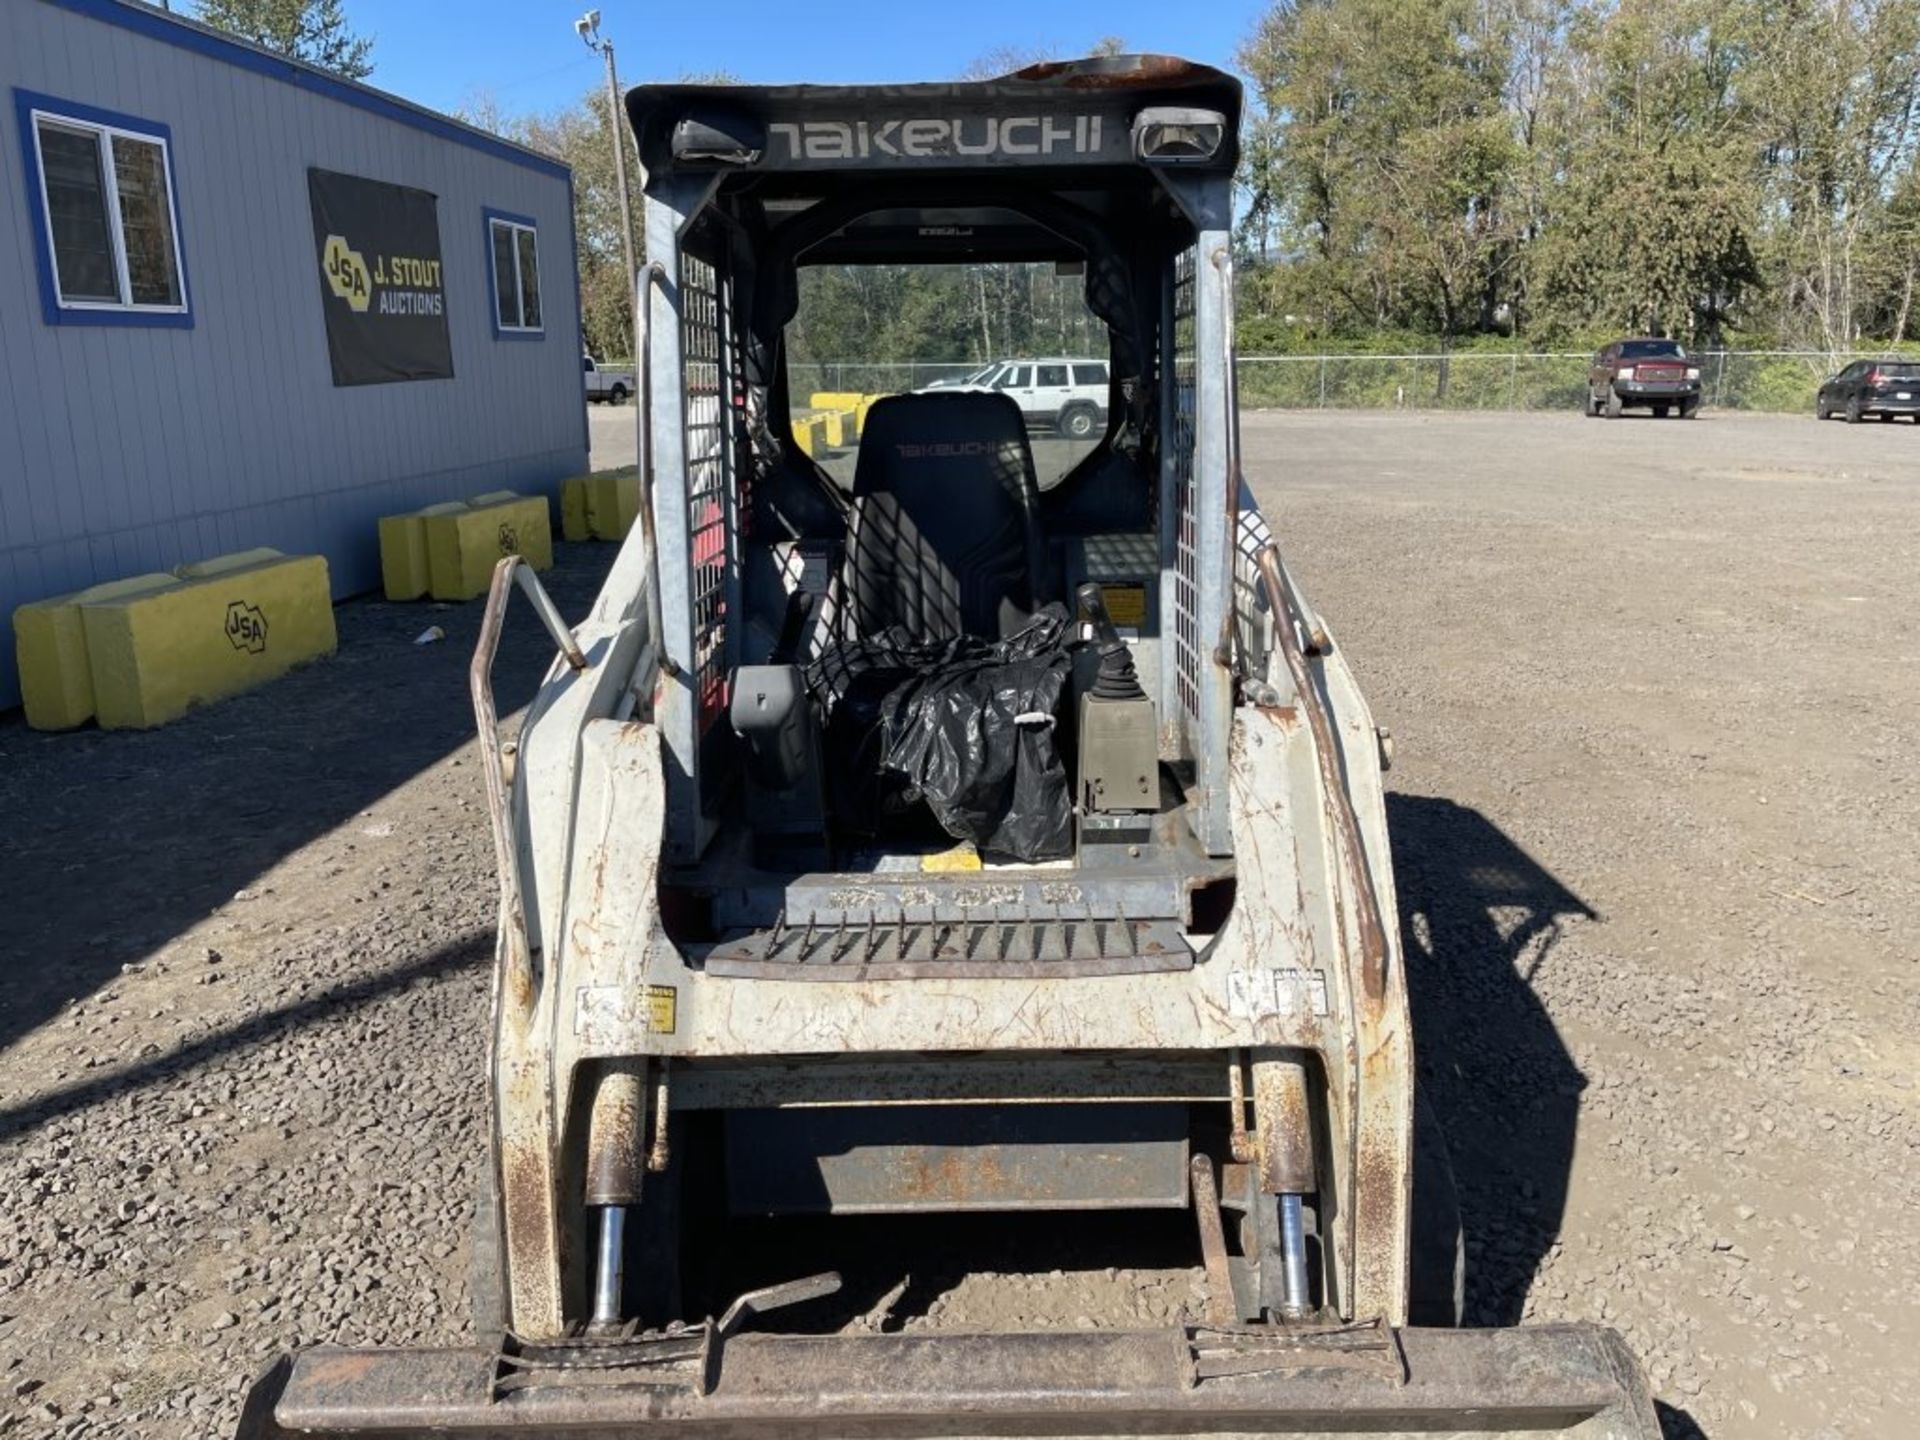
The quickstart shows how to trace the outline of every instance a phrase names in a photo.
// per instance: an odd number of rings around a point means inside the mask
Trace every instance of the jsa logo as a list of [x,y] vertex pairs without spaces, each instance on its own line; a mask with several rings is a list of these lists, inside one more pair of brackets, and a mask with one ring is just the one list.
[[322,268],[327,284],[334,295],[344,301],[357,313],[363,313],[368,309],[373,284],[363,255],[350,247],[344,238],[336,234],[329,234],[323,247]]
[[1088,155],[1101,151],[1103,124],[1100,115],[1047,115],[1043,116],[927,118],[881,121],[774,123],[769,128],[775,140],[784,144],[785,156],[776,153],[774,159],[817,161],[904,158]]
[[263,654],[267,645],[267,621],[259,607],[244,601],[236,600],[229,603],[224,632],[234,649],[253,654]]

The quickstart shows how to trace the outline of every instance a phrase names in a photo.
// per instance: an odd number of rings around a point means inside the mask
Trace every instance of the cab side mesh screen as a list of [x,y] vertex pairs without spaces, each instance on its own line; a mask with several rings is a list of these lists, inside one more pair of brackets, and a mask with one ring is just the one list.
[[703,744],[716,719],[727,709],[729,666],[727,631],[730,578],[737,564],[737,497],[735,483],[739,459],[730,397],[735,388],[735,353],[729,337],[730,290],[717,266],[684,249],[680,258],[681,319],[684,362],[690,591],[693,626],[693,674],[697,711],[697,733]]
[[1175,690],[1189,740],[1197,740],[1201,643],[1198,602],[1197,499],[1195,492],[1196,351],[1195,286],[1196,245],[1187,247],[1176,258],[1172,287],[1171,404],[1166,440],[1171,461],[1175,562],[1173,579]]
[[1248,677],[1265,678],[1274,642],[1273,627],[1275,621],[1258,567],[1259,553],[1272,542],[1271,532],[1244,481],[1239,494],[1233,569],[1233,600],[1240,652]]

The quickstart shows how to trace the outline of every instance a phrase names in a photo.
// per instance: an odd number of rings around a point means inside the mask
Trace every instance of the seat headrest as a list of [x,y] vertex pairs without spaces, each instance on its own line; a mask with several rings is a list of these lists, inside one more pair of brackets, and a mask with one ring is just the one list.
[[1000,393],[955,391],[889,396],[872,405],[862,429],[853,488],[854,497],[895,488],[892,478],[901,465],[910,465],[922,473],[933,467],[963,467],[977,472],[985,462],[1019,495],[1035,494],[1034,472],[1023,415],[1013,398]]

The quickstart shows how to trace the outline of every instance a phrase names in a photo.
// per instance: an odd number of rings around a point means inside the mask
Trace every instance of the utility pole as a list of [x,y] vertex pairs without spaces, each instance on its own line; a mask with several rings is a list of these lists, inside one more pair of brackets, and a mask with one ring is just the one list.
[[589,48],[601,54],[605,60],[610,137],[614,152],[616,182],[621,221],[620,229],[626,275],[631,296],[637,271],[624,149],[621,139],[622,122],[613,43],[599,36],[600,11],[596,9],[588,12],[575,22],[576,31]]

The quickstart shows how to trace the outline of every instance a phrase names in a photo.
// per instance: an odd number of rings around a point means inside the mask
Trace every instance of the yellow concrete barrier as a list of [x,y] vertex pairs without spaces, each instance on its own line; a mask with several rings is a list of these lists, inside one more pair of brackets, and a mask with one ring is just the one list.
[[816,410],[856,410],[865,396],[860,392],[813,392],[809,398],[809,408]]
[[858,402],[855,408],[855,421],[857,431],[864,432],[868,414],[874,404],[883,399],[890,397],[886,394],[869,394],[858,397]]
[[84,603],[145,594],[179,585],[176,576],[153,572],[22,605],[14,611],[13,623],[24,710],[28,725],[39,730],[61,730],[75,728],[94,716],[95,700],[84,626],[79,607]]
[[587,487],[592,477],[588,475],[568,477],[561,484],[561,500],[562,538],[569,542],[582,542],[592,537],[587,516]]
[[493,572],[499,560],[509,554],[521,554],[537,572],[552,567],[552,541],[548,501],[543,497],[510,496],[512,492],[491,492],[485,504],[475,502],[456,513],[428,515],[424,522],[430,594],[437,600],[468,600],[486,592]]
[[618,541],[624,539],[638,516],[639,494],[637,467],[625,468],[572,477],[562,481],[561,496],[562,534],[570,542],[594,539]]
[[850,409],[827,411],[820,417],[827,446],[834,449],[848,448],[857,443],[858,434],[855,410]]
[[463,512],[468,508],[466,502],[455,501],[427,507],[412,513],[379,518],[378,529],[384,594],[388,600],[403,601],[419,599],[429,594],[430,580],[425,523],[430,516]]
[[586,522],[592,538],[613,541],[623,540],[637,520],[640,496],[637,467],[627,467],[619,470],[597,473],[588,477],[585,489]]
[[171,573],[182,579],[206,578],[235,570],[248,568],[272,560],[282,558],[283,552],[270,547],[259,547],[200,561],[191,562],[174,567]]
[[791,432],[798,447],[810,457],[817,457],[824,454],[826,448],[824,423],[817,415],[797,414],[790,417]]
[[103,728],[142,728],[163,724],[195,706],[245,691],[338,647],[326,561],[321,556],[280,556],[230,568],[208,561],[208,575],[140,593],[89,599],[80,604],[96,717]]

